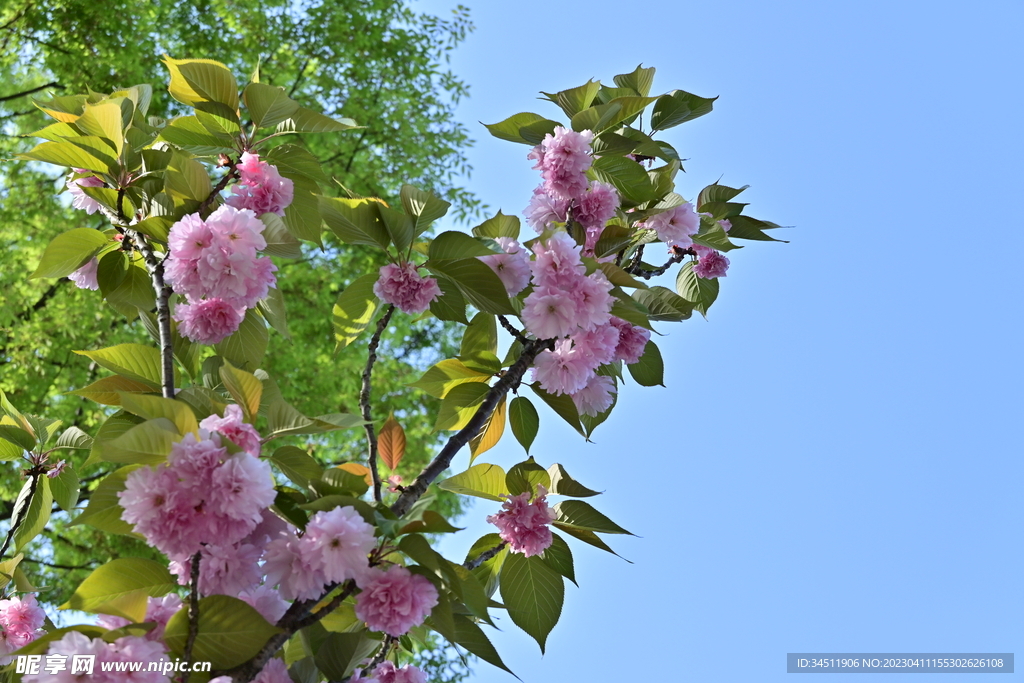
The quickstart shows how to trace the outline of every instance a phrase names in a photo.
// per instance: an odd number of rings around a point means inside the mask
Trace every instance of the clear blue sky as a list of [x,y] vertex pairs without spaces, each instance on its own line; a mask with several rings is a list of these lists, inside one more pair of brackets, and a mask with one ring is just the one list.
[[[712,115],[674,129],[673,143],[689,161],[677,187],[688,197],[712,181],[748,185],[749,213],[787,226],[790,244],[754,244],[731,254],[732,268],[708,319],[661,326],[667,389],[626,386],[614,415],[586,445],[550,413],[544,413],[538,461],[563,461],[583,483],[608,492],[595,502],[616,521],[642,537],[610,539],[632,563],[574,544],[580,589],[568,585],[565,610],[542,659],[535,643],[507,620],[493,641],[523,681],[783,681],[786,652],[1024,652],[1022,537],[1021,355],[1022,221],[1016,203],[1022,186],[1021,81],[1024,5],[1018,0],[974,2],[647,2],[640,4],[551,0],[469,2],[477,29],[455,55],[452,67],[473,89],[458,115],[477,132],[472,188],[493,207],[520,214],[537,182],[522,146],[491,139],[479,125],[530,109],[557,119],[557,108],[534,99],[538,90],[554,91],[647,65],[659,68],[654,88],[721,96]],[[506,467],[522,458],[511,438],[488,456]],[[475,681],[509,683],[513,678],[481,662]],[[471,513],[474,530],[488,531],[481,519],[497,506],[480,503]],[[453,1],[424,0],[415,7],[445,13]],[[450,556],[460,556],[475,535],[445,547]],[[965,683],[982,677],[963,673],[952,680]]]

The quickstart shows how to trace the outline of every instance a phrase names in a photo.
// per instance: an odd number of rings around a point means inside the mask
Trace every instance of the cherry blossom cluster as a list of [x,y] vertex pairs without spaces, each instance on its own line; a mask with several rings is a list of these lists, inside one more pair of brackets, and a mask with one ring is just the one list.
[[491,268],[502,282],[509,296],[516,296],[529,284],[531,276],[530,255],[528,251],[520,245],[518,241],[510,237],[498,237],[494,239],[502,249],[504,253],[478,257],[483,262]]
[[294,184],[292,180],[281,176],[276,167],[259,159],[258,154],[246,152],[241,155],[241,163],[236,165],[241,180],[232,187],[232,196],[225,201],[228,205],[240,209],[249,209],[259,216],[270,212],[284,217],[284,211],[292,202],[294,194]]
[[498,513],[487,517],[486,521],[498,527],[500,537],[507,543],[512,552],[521,553],[527,558],[541,553],[550,546],[553,540],[552,533],[548,525],[556,519],[556,512],[548,506],[546,500],[547,490],[541,485],[537,485],[536,495],[532,496],[528,491],[515,496],[506,494],[502,510]]
[[436,279],[419,275],[417,266],[409,261],[401,264],[387,264],[381,268],[379,278],[373,287],[374,294],[386,303],[393,304],[405,313],[420,314],[428,309],[431,302],[442,294]]
[[[167,623],[173,615],[181,609],[183,603],[180,597],[174,593],[158,598],[150,597],[147,601],[147,609],[143,621],[154,623],[155,627],[143,636],[148,640],[162,642]],[[97,620],[97,625],[110,630],[118,629],[133,623],[126,618],[110,615],[103,615]]]
[[275,266],[268,257],[257,254],[267,246],[263,235],[264,225],[251,209],[239,209],[232,206],[221,206],[204,222],[197,213],[186,216],[172,226],[168,239],[169,253],[165,263],[165,277],[177,293],[184,295],[189,303],[177,305],[175,316],[185,337],[206,344],[216,344],[237,330],[243,319],[246,311],[267,295],[269,288],[276,285]]
[[45,612],[38,606],[34,594],[29,594],[21,598],[15,596],[8,599],[0,600],[0,664],[6,664],[11,660],[6,656],[33,641],[45,633],[41,629],[45,619]]
[[612,285],[600,270],[587,275],[580,248],[566,232],[557,232],[544,242],[534,244],[535,259],[531,264],[533,290],[526,298],[521,316],[528,331],[539,338],[556,339],[554,349],[538,355],[533,370],[535,379],[550,393],[571,395],[581,414],[596,416],[611,406],[615,392],[614,380],[597,374],[600,366],[620,360],[629,363],[637,362],[650,336],[649,332],[612,316],[611,311],[615,299],[610,293]]
[[593,257],[595,247],[608,221],[613,218],[620,204],[619,195],[613,186],[597,181],[589,182],[585,173],[592,166],[591,146],[594,136],[591,130],[576,132],[559,126],[528,154],[528,158],[537,162],[534,168],[541,171],[543,184],[534,190],[533,196],[525,211],[529,223],[539,234],[559,223],[568,222],[570,209],[574,220],[584,228],[586,234],[585,255]]
[[[237,592],[250,586],[251,573],[242,570],[258,561],[266,542],[264,510],[272,504],[276,495],[269,464],[259,459],[259,434],[242,420],[241,408],[233,405],[227,407],[223,419],[213,415],[201,421],[198,435],[189,433],[179,442],[174,444],[166,462],[156,467],[142,467],[128,474],[125,490],[118,494],[124,511],[122,517],[158,549],[169,557],[182,582],[187,582],[191,556],[202,550],[200,589],[205,593]],[[241,451],[231,454],[224,440],[230,440]]]
[[395,637],[399,637],[424,621],[438,601],[438,589],[426,578],[398,565],[393,565],[385,571],[374,569],[361,583],[362,590],[357,599],[355,607],[356,616],[365,622],[371,630],[383,632]]
[[[728,259],[719,251],[695,243],[693,247],[699,261],[693,266],[693,272],[699,277],[707,279],[717,278],[726,276],[730,263]],[[728,219],[718,220],[718,224],[727,233],[732,226]]]
[[[171,679],[159,671],[147,671],[149,663],[170,662],[163,644],[137,636],[126,636],[109,643],[100,638],[91,638],[78,631],[70,631],[61,638],[50,643],[47,652],[49,656],[66,656],[64,669],[52,670],[40,669],[38,673],[24,674],[22,678],[23,683],[80,683],[86,679],[91,683],[124,683],[129,680],[133,683],[170,683]],[[95,656],[92,674],[87,676],[77,672],[72,674],[71,662],[74,655]],[[104,671],[104,665],[119,662],[144,662],[148,665],[141,671],[129,673],[122,671]]]
[[426,683],[426,678],[422,671],[414,665],[406,665],[400,668],[390,661],[383,661],[369,674],[364,673],[362,669],[357,669],[352,677],[348,679],[350,683]]
[[[293,683],[288,673],[286,664],[284,660],[279,658],[272,658],[264,666],[251,683]],[[219,676],[209,681],[209,683],[233,683],[233,679],[229,676]]]

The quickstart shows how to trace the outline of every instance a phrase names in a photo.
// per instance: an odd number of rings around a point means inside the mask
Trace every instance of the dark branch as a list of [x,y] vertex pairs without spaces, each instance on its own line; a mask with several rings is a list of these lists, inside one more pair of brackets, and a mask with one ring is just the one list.
[[198,212],[204,220],[208,215],[210,208],[219,196],[220,192],[224,190],[228,183],[234,178],[238,177],[238,172],[233,161],[229,161],[229,172],[223,176],[212,190],[210,195],[200,204]]
[[524,345],[528,343],[529,339],[509,322],[504,316],[498,315],[498,319],[503,328],[507,331],[517,340]]
[[392,303],[378,322],[368,348],[368,356],[366,365],[362,375],[362,384],[360,394],[360,405],[368,442],[368,466],[371,472],[375,499],[378,503],[382,501],[381,482],[377,464],[378,442],[371,416],[371,410],[370,401],[372,370],[377,358],[376,352],[382,335],[388,324],[396,308]]
[[0,102],[4,102],[26,96],[48,88],[55,88],[62,89],[65,87],[56,82],[50,82],[50,83],[17,93],[5,96],[0,96]]
[[496,546],[482,553],[472,560],[465,562],[463,566],[467,569],[472,570],[480,566],[485,562],[491,559],[500,553],[508,543],[503,541]]
[[190,577],[189,624],[187,639],[184,651],[184,659],[186,663],[185,670],[181,679],[182,683],[188,683],[191,668],[192,654],[199,627],[199,592],[198,585],[200,573],[201,552],[197,552],[192,558]]
[[390,509],[401,518],[426,491],[429,485],[447,469],[455,455],[479,433],[502,397],[513,387],[518,385],[536,357],[543,351],[553,349],[555,340],[529,340],[519,358],[499,380],[493,385],[474,415],[463,429],[452,436],[431,462],[403,492]]
[[52,563],[47,562],[30,558],[24,558],[23,561],[56,569],[68,570],[91,569],[97,566],[95,563],[89,563],[78,565],[68,565]]
[[664,274],[670,268],[674,265],[681,262],[685,257],[695,255],[694,249],[683,249],[676,247],[672,247],[670,251],[671,256],[665,264],[656,268],[648,269],[641,263],[642,249],[641,245],[633,262],[629,267],[625,269],[627,273],[647,279]]

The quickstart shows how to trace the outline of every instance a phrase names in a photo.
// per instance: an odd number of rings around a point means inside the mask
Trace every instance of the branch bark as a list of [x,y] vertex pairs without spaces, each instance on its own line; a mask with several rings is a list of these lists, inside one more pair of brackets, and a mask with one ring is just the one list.
[[641,262],[643,244],[641,245],[633,262],[625,271],[630,274],[638,276],[648,280],[653,277],[662,275],[672,266],[680,262],[687,256],[695,255],[695,251],[692,248],[688,249],[683,249],[676,247],[671,247],[671,256],[665,264],[659,267],[651,269],[644,268]]
[[371,416],[370,396],[371,388],[372,369],[376,361],[376,353],[381,337],[389,322],[396,308],[392,303],[378,322],[368,348],[368,360],[362,375],[362,384],[360,394],[361,413],[364,420],[368,443],[368,466],[371,472],[375,501],[382,502],[382,484],[377,464],[378,442]]
[[63,86],[54,81],[49,83],[14,94],[4,96],[0,96],[0,102],[4,102],[26,96],[48,88],[56,88],[63,89]]
[[191,671],[192,653],[198,632],[199,620],[199,592],[198,585],[200,573],[201,552],[197,552],[192,558],[190,576],[189,624],[187,639],[184,651],[184,659],[186,663],[181,679],[181,683],[188,683]]

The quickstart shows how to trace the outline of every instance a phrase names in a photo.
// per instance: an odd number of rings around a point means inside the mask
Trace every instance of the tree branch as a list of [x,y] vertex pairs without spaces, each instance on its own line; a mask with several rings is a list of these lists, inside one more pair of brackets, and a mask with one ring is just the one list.
[[480,566],[485,562],[491,559],[500,553],[508,543],[506,541],[502,541],[496,546],[485,551],[475,558],[464,563],[463,565],[466,569],[473,570]]
[[672,247],[670,251],[671,256],[665,264],[659,267],[651,269],[645,268],[641,262],[642,250],[643,245],[641,245],[633,262],[629,267],[625,269],[627,273],[641,277],[648,280],[653,277],[662,275],[672,266],[680,262],[687,256],[695,255],[695,251],[691,248],[687,249],[682,249],[678,247]]
[[527,337],[510,323],[504,316],[499,315],[497,317],[503,328],[507,331],[518,341],[525,346],[529,341]]
[[50,82],[50,83],[17,93],[5,96],[0,96],[0,102],[4,102],[26,96],[48,88],[55,88],[62,89],[65,87],[56,82]]
[[192,653],[198,632],[199,622],[199,592],[198,585],[200,573],[201,552],[197,552],[192,558],[190,577],[189,624],[187,639],[184,651],[184,659],[186,663],[181,679],[181,683],[188,683],[191,670]]
[[209,213],[209,209],[219,196],[220,192],[224,190],[228,183],[234,178],[238,177],[238,172],[234,161],[228,160],[229,171],[218,182],[209,195],[200,205],[198,211],[201,218],[205,219]]
[[372,369],[377,357],[376,353],[381,337],[389,322],[396,307],[390,303],[385,313],[378,322],[368,348],[369,352],[367,362],[362,375],[362,385],[360,393],[360,405],[368,442],[368,464],[372,477],[375,501],[382,502],[381,481],[377,464],[378,442],[371,416],[370,398]]
[[412,506],[426,491],[429,485],[447,468],[458,451],[477,435],[486,423],[501,398],[514,386],[518,385],[536,357],[542,351],[554,349],[554,340],[529,340],[519,358],[490,389],[477,411],[464,428],[452,436],[431,462],[401,494],[391,508],[394,513],[400,517],[409,511]]
[[90,569],[96,566],[94,563],[89,563],[78,565],[68,565],[52,563],[47,562],[30,558],[24,558],[23,561],[57,569],[67,570]]

